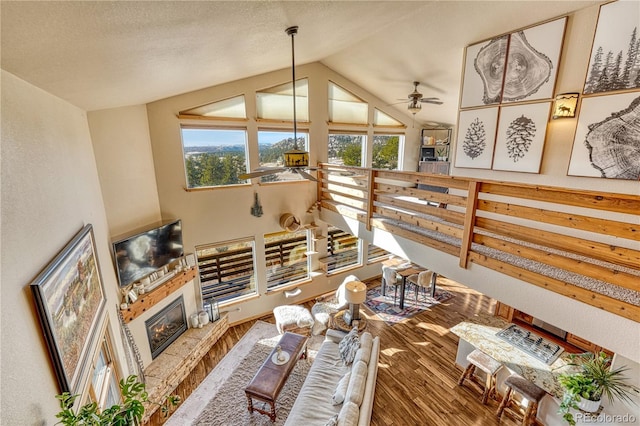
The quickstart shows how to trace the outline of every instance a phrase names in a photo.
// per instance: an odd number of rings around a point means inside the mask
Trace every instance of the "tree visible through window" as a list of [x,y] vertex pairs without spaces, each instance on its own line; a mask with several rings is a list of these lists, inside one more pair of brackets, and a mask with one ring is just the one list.
[[389,169],[393,170],[398,169],[398,163],[400,143],[400,136],[396,135],[374,135],[373,148],[372,168],[379,169]]
[[364,135],[350,134],[329,134],[328,139],[328,162],[331,164],[360,167],[364,166],[363,161],[363,155],[364,145],[366,137]]
[[247,172],[247,155],[246,130],[207,128],[192,128],[182,127],[182,134],[183,149],[188,188],[207,187],[240,184],[246,183],[246,180],[238,179],[239,175]]

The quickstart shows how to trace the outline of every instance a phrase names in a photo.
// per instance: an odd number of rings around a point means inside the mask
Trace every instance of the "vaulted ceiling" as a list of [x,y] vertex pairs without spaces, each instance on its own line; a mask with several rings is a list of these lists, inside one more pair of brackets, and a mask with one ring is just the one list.
[[[600,3],[595,1],[114,1],[1,1],[1,63],[3,69],[87,111],[139,104],[288,67],[291,62],[290,40],[283,30],[293,24],[300,27],[296,40],[296,63],[321,62],[390,104],[406,97],[413,89],[412,82],[418,80],[423,95],[441,97],[444,105],[425,105],[415,118],[419,122],[455,123],[464,50],[466,45]],[[405,104],[398,104],[398,110],[407,113]]]

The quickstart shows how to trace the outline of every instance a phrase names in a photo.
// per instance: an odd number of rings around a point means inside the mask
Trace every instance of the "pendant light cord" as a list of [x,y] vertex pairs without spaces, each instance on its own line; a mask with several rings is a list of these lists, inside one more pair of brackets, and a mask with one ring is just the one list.
[[297,140],[297,127],[296,104],[296,85],[295,62],[295,58],[294,37],[298,30],[298,26],[293,26],[286,29],[286,33],[291,36],[291,45],[292,67],[292,75],[293,97],[293,122],[294,144],[294,149],[298,151]]

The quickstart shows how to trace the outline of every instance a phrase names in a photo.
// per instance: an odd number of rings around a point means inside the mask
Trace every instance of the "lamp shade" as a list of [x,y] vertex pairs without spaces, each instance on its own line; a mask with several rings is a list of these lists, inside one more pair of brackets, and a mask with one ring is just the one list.
[[359,281],[350,281],[345,286],[345,294],[347,302],[353,304],[360,304],[365,302],[366,298],[366,285]]

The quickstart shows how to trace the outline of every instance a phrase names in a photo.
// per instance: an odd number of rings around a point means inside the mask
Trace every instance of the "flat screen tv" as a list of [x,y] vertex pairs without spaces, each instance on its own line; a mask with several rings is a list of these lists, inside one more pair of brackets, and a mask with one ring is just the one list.
[[136,231],[123,238],[119,238],[113,242],[114,259],[120,287],[125,287],[147,276],[184,255],[182,236],[182,227],[180,219],[149,226],[140,231]]

